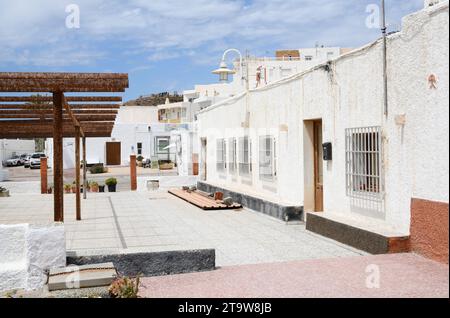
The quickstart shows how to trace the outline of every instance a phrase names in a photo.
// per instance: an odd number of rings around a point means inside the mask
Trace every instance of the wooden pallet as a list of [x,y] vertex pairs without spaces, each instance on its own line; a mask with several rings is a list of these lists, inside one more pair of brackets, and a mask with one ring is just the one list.
[[229,206],[225,205],[220,201],[216,201],[212,198],[206,196],[196,192],[196,191],[190,193],[184,190],[178,189],[172,189],[167,192],[173,195],[198,207],[204,210],[223,210],[238,209],[243,208],[241,204],[234,203],[233,205]]

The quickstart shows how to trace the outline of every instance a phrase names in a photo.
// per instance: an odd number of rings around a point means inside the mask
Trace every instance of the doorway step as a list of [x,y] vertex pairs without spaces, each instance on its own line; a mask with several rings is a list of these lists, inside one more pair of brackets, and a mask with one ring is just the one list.
[[323,213],[307,213],[306,218],[306,228],[307,230],[364,251],[373,254],[404,253],[410,251],[410,245],[409,234],[398,232],[390,227],[380,220],[359,220],[353,219],[328,212]]

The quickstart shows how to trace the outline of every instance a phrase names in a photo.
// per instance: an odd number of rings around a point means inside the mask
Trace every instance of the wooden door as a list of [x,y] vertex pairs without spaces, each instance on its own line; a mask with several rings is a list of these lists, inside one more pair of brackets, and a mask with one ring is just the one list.
[[322,121],[315,121],[314,124],[314,175],[315,197],[315,212],[323,212],[323,159],[322,136]]
[[119,142],[107,142],[106,145],[106,165],[121,165],[121,143]]

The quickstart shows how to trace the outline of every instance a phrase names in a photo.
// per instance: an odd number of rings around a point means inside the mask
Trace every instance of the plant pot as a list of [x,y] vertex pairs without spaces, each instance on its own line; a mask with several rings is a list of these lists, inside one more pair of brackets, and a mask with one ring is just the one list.
[[10,195],[9,194],[9,190],[5,191],[7,192],[0,192],[0,197],[9,197]]
[[118,185],[108,185],[108,192],[116,192],[116,186]]
[[94,193],[100,192],[99,191],[99,187],[95,186],[94,186],[90,188],[90,191]]
[[52,194],[52,188],[48,188],[50,189],[47,189],[47,194]]
[[103,185],[101,186],[99,186],[99,192],[104,193],[105,191],[105,186]]
[[67,194],[70,194],[71,193],[71,189],[66,189],[63,191]]
[[72,193],[76,193],[77,189],[76,187],[72,187]]

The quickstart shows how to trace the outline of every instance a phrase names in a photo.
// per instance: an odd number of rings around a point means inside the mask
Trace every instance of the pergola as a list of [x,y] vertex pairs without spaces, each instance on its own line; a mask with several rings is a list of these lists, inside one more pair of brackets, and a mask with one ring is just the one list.
[[[0,72],[0,134],[0,138],[53,138],[54,222],[64,222],[63,157],[63,138],[75,138],[76,184],[76,219],[81,221],[80,172],[80,138],[83,146],[83,170],[84,194],[86,194],[86,137],[110,137],[116,116],[122,100],[121,96],[86,96],[86,93],[105,93],[124,92],[128,85],[128,74],[110,73],[20,73]],[[65,96],[65,93],[84,93],[84,96]],[[1,93],[20,93],[19,96],[12,96]],[[52,96],[40,96],[39,93],[50,93]]]

